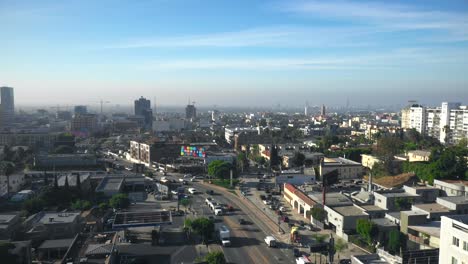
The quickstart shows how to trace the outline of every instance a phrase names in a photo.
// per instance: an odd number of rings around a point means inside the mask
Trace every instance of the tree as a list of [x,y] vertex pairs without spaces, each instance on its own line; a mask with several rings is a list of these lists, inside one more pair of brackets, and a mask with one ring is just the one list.
[[206,255],[205,260],[207,263],[208,264],[225,264],[226,262],[223,252],[219,251],[213,251],[215,252],[211,252]]
[[240,152],[237,156],[237,163],[238,167],[241,169],[242,173],[246,167],[247,169],[249,162],[248,164],[247,156],[244,152]]
[[224,179],[229,177],[230,171],[232,169],[232,165],[228,162],[219,160],[216,160],[211,162],[208,166],[208,173],[209,175],[223,180]]
[[304,165],[305,160],[305,156],[304,154],[299,152],[295,152],[292,158],[291,162],[295,167],[299,167]]
[[335,250],[335,254],[336,252],[338,255],[338,259],[340,259],[340,253],[346,249],[348,248],[347,242],[342,239],[336,237],[334,246]]
[[196,233],[200,235],[204,244],[207,244],[208,238],[209,240],[212,236],[214,231],[214,222],[206,218],[201,217],[203,218],[198,218],[192,221],[191,225],[191,229]]
[[15,248],[15,245],[11,243],[7,242],[0,242],[0,258],[3,264],[4,263],[16,263],[18,257],[9,251]]
[[53,152],[55,154],[73,154],[74,152],[74,148],[70,146],[66,145],[60,145],[56,147]]
[[130,205],[130,201],[127,194],[115,194],[114,197],[113,195],[109,201],[109,205],[114,208],[118,208],[122,209],[126,208]]
[[317,207],[315,207],[311,209],[311,214],[314,219],[318,221],[323,222],[327,214],[326,213],[324,209]]
[[180,205],[184,206],[185,210],[185,211],[184,218],[187,213],[187,209],[191,204],[191,200],[187,198],[182,198],[184,199],[181,199],[179,203],[180,203]]
[[36,198],[31,198],[23,202],[22,209],[24,210],[30,215],[40,212],[44,208],[45,204],[44,200],[40,199],[42,198],[34,197]]
[[391,254],[395,254],[399,253],[401,246],[400,232],[397,230],[391,230],[389,234],[388,243],[388,249]]
[[377,229],[373,222],[367,219],[358,219],[356,225],[356,229],[357,233],[361,236],[361,238],[365,240],[365,241],[368,245],[372,245],[373,238],[376,234],[378,230]]
[[270,150],[270,166],[273,168],[277,168],[280,164],[280,158],[278,153],[278,149],[276,145],[271,145]]
[[77,210],[87,210],[91,208],[92,206],[91,202],[86,200],[77,200],[74,202],[72,202],[71,207],[72,209]]

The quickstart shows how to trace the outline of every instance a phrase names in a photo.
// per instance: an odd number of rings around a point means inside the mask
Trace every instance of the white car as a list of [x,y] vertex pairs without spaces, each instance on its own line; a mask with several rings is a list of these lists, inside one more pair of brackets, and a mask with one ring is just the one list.
[[184,182],[185,180],[182,178],[179,179],[180,182]]
[[188,192],[191,194],[195,194],[196,193],[196,189],[194,188],[188,188]]

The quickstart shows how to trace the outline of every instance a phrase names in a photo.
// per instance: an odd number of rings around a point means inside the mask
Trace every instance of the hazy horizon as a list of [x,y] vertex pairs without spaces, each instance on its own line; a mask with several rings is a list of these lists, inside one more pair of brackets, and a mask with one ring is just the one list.
[[156,96],[158,105],[184,107],[189,98],[200,106],[255,107],[263,108],[278,105],[301,108],[307,102],[312,105],[346,106],[348,99],[350,106],[406,105],[407,100],[415,100],[426,105],[437,106],[443,101],[468,103],[468,2],[460,0],[448,1],[273,1],[189,1],[121,1],[118,5],[111,1],[31,1],[0,1],[0,35],[2,42],[0,53],[0,86],[14,87],[16,105],[97,105],[101,98],[114,104],[131,105],[140,95],[152,100]]

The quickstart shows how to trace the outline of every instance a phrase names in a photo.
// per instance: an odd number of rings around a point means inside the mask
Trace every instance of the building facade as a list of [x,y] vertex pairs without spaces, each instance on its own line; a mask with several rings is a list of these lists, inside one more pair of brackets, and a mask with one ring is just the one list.
[[439,263],[466,264],[468,263],[468,215],[454,215],[452,216],[443,216],[441,220],[440,244],[440,248]]
[[468,106],[463,106],[459,103],[443,102],[440,107],[430,108],[415,104],[408,108],[406,108],[401,111],[402,119],[401,127],[405,129],[414,129],[421,133],[438,139],[442,143],[455,144],[464,138],[468,138]]
[[11,127],[14,117],[14,92],[13,88],[9,87],[0,87],[0,97],[1,101],[0,108],[0,127],[6,128]]

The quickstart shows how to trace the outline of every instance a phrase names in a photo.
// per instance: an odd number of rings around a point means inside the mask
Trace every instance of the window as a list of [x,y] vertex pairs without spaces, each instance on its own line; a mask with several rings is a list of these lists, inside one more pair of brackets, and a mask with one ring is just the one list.
[[457,237],[453,237],[452,244],[458,247],[459,247],[459,239]]
[[463,242],[463,250],[468,251],[468,242],[464,241]]
[[452,257],[452,262],[450,263],[454,264],[458,264],[458,260],[454,257]]

